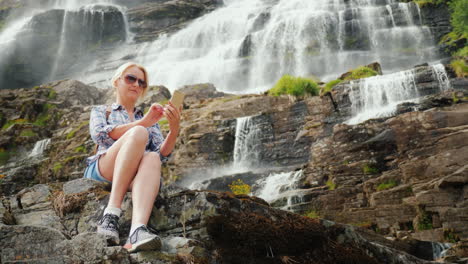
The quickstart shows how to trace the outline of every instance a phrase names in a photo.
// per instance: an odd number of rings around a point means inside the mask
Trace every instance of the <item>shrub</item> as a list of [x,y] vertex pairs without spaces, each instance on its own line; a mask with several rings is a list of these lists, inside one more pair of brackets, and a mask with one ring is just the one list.
[[458,77],[459,77],[463,78],[468,76],[468,67],[463,59],[456,59],[458,60],[453,60],[450,65]]
[[251,190],[251,187],[247,184],[246,184],[240,179],[236,180],[238,181],[234,181],[229,185],[228,185],[232,192],[236,195],[246,195],[250,194]]
[[326,183],[327,186],[329,190],[334,190],[336,189],[336,185],[332,180],[328,180]]
[[450,8],[452,13],[451,14],[451,21],[450,21],[453,27],[453,31],[457,33],[462,35],[465,39],[468,35],[468,1],[464,0],[452,0],[449,5]]
[[428,230],[433,229],[432,221],[432,217],[427,213],[428,212],[422,211],[419,219],[418,226],[418,230]]
[[370,77],[378,75],[378,73],[370,68],[365,66],[361,66],[351,71],[351,74],[345,77],[344,80],[353,80]]
[[392,188],[396,186],[397,186],[397,182],[394,180],[390,180],[388,181],[387,181],[378,185],[377,187],[377,191],[380,191]]
[[322,92],[324,94],[331,91],[334,86],[342,82],[344,80],[338,79],[337,79],[332,81],[331,81],[326,84],[325,85]]
[[309,94],[314,96],[319,94],[319,90],[316,83],[310,79],[299,77],[295,77],[288,75],[284,75],[275,85],[275,86],[268,91],[269,95],[277,96],[281,95],[286,94],[297,96],[302,96],[306,94]]

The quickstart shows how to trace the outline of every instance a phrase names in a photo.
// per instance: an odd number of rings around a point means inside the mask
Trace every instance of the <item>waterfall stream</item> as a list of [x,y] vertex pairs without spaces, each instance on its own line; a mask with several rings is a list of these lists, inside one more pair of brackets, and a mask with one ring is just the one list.
[[[397,105],[402,103],[417,100],[420,96],[415,81],[415,74],[414,70],[407,70],[394,73],[370,77],[358,81],[358,89],[353,88],[355,83],[353,81],[347,88],[351,90],[349,94],[353,116],[346,122],[349,124],[357,124],[372,118],[386,117],[390,116],[396,111]],[[450,83],[444,67],[441,63],[431,66],[435,78],[438,82],[438,86],[441,92],[450,88]]]
[[35,157],[42,155],[42,154],[47,147],[50,143],[51,139],[49,137],[48,139],[44,139],[40,141],[36,142],[33,149],[28,156],[28,158]]
[[324,80],[334,78],[354,67],[376,61],[381,63],[383,69],[390,72],[415,65],[420,62],[431,61],[437,57],[432,37],[428,28],[420,25],[421,18],[418,6],[413,3],[399,3],[393,0],[379,1],[370,0],[336,1],[322,0],[311,1],[295,0],[265,1],[258,0],[240,0],[236,1],[225,1],[225,7],[216,10],[194,21],[185,28],[170,36],[161,37],[141,50],[136,60],[140,60],[158,75],[158,82],[174,89],[182,85],[193,83],[212,82],[219,90],[242,93],[261,92],[269,88],[280,77],[284,74],[307,76],[314,75]]

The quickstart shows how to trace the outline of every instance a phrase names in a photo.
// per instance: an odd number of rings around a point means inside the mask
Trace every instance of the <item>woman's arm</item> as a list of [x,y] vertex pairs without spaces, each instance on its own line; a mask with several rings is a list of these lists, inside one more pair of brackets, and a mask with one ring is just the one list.
[[141,119],[127,124],[119,125],[115,127],[108,133],[109,135],[112,139],[116,140],[118,139],[130,129],[136,126],[142,126],[146,128],[153,126],[163,115],[163,109],[161,105],[157,104],[153,104],[150,108],[147,114]]
[[169,124],[170,131],[167,136],[163,143],[161,144],[160,151],[160,155],[166,157],[170,155],[174,149],[179,132],[180,124],[180,113],[181,109],[177,109],[169,100],[169,104],[165,107],[164,111],[164,115],[167,119]]

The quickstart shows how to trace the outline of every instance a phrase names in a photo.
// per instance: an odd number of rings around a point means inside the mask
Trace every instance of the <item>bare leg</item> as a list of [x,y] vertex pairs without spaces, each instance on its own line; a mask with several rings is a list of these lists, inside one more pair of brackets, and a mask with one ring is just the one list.
[[139,165],[138,170],[131,187],[132,189],[133,210],[132,215],[132,225],[137,224],[144,224],[146,225],[149,219],[154,203],[159,191],[161,172],[161,162],[158,153],[154,152],[148,152],[144,154]]
[[99,159],[99,167],[101,175],[105,178],[112,181],[112,188],[108,205],[110,207],[120,208],[124,196],[132,181],[137,173],[138,167],[143,156],[148,139],[148,131],[142,126],[136,126],[129,130],[110,147],[106,154]]

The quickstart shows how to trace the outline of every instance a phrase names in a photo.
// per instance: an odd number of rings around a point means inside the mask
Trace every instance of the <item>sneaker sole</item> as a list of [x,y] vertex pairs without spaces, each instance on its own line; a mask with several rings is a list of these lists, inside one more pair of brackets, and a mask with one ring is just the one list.
[[112,234],[108,231],[104,229],[100,229],[98,226],[97,233],[105,236],[107,240],[113,243],[118,244],[120,243],[120,241],[119,237]]
[[144,240],[138,243],[131,245],[125,245],[124,247],[128,249],[129,253],[133,253],[141,251],[150,251],[157,250],[161,249],[162,243],[161,245],[161,241],[159,237],[153,237],[155,238],[150,238],[146,240]]

